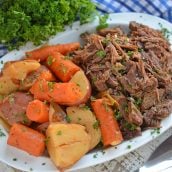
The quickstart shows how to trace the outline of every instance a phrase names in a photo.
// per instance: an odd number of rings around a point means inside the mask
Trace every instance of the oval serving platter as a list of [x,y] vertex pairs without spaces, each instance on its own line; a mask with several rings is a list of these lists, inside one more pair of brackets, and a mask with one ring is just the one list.
[[[0,138],[0,161],[1,161],[11,166],[24,171],[45,172],[57,172],[57,169],[52,162],[49,157],[44,156],[40,157],[35,157],[28,154],[20,150],[13,147],[7,145],[7,140],[8,134],[0,124],[0,129],[4,132],[6,136]],[[108,161],[128,153],[141,146],[147,143],[155,138],[159,135],[155,132],[152,136],[151,131],[153,130],[147,130],[142,133],[142,136],[140,136],[128,141],[125,141],[121,144],[115,147],[111,147],[103,151],[99,150],[91,151],[93,152],[88,153],[83,157],[73,166],[66,171],[71,171],[91,166]],[[157,17],[145,14],[137,13],[116,13],[114,14],[110,14],[107,22],[109,25],[109,27],[119,26],[123,27],[127,32],[128,28],[129,21],[135,21],[143,24],[155,29],[160,29],[160,22],[164,28],[171,30],[172,24],[164,20]],[[94,22],[80,26],[78,22],[74,23],[72,27],[67,27],[64,32],[60,33],[56,36],[50,38],[47,44],[51,44],[66,43],[75,41],[79,41],[81,42],[80,38],[80,34],[86,32],[95,32],[96,28],[98,24],[98,19],[95,19]],[[22,47],[18,50],[12,51],[0,59],[4,62],[14,60],[18,60],[24,57],[24,52],[31,49],[36,48],[30,42],[26,46]],[[172,115],[171,115],[162,121],[161,125],[160,134],[164,133],[167,130],[172,126]],[[172,38],[170,35],[169,40],[172,45]],[[130,149],[128,149],[128,145],[132,145]],[[0,68],[2,68],[3,64],[0,64]]]

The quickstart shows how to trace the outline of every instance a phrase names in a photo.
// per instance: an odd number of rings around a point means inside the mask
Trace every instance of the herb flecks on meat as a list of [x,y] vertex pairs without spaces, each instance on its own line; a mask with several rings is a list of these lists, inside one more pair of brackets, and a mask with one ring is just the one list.
[[169,44],[162,31],[155,30],[132,21],[129,25],[130,32],[127,36],[119,27],[113,28],[105,28],[98,30],[98,34],[83,34],[82,37],[85,42],[85,46],[81,49],[75,52],[73,60],[76,64],[80,65],[85,72],[91,83],[93,90],[93,96],[95,96],[99,93],[106,91],[117,101],[119,105],[118,109],[114,109],[114,116],[118,121],[122,132],[125,139],[127,139],[140,135],[142,129],[153,127],[154,128],[160,127],[160,122],[172,112],[172,52]]

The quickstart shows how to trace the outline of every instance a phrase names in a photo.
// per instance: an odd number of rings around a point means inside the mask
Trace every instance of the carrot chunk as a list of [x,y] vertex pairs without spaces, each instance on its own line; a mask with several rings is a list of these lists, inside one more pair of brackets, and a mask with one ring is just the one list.
[[7,142],[7,144],[23,150],[24,151],[25,151],[32,155],[37,156],[41,156],[43,153],[45,149],[45,145],[44,140],[45,142],[45,136],[37,131],[25,126],[21,124],[16,124],[18,123],[12,125],[14,126],[11,127],[9,136]]
[[82,97],[82,93],[79,86],[72,82],[66,83],[60,83],[50,82],[43,80],[37,80],[39,81],[35,82],[33,86],[31,87],[30,91],[34,96],[34,98],[40,100],[44,101],[45,100],[49,101],[53,101],[59,104],[66,105],[72,105],[76,104],[80,101]]
[[46,60],[48,56],[54,52],[58,52],[65,55],[68,53],[77,49],[80,47],[80,43],[76,42],[72,42],[74,43],[60,44],[54,45],[50,45],[44,46],[40,48],[27,52],[26,51],[26,55],[28,59],[32,59],[36,60],[41,61],[41,62]]
[[52,100],[51,99],[49,95],[49,87],[51,86],[49,86],[47,81],[45,80],[37,80],[32,86],[30,90],[30,92],[34,95],[34,99],[38,99],[42,101],[46,100],[48,101]]
[[59,104],[66,105],[71,105],[76,103],[77,104],[80,100],[82,96],[82,94],[80,89],[75,83],[69,82],[71,83],[58,83],[54,84],[54,86],[52,90],[52,91],[49,92],[49,94],[53,101]]
[[93,110],[94,111],[96,116],[100,123],[100,127],[103,141],[104,146],[115,145],[116,145],[122,142],[123,138],[117,122],[113,115],[113,111],[111,107],[106,104],[103,99],[98,99],[91,102],[91,103]]
[[69,81],[76,72],[80,70],[81,69],[70,60],[64,58],[66,57],[59,53],[52,53],[49,57],[48,55],[47,61],[47,65],[50,69],[56,76],[58,78],[62,81],[65,82]]
[[40,123],[48,122],[49,120],[49,107],[43,102],[39,100],[35,100],[31,101],[28,105],[26,110],[26,114],[29,120],[30,119],[32,121],[34,121]]
[[45,79],[43,80],[50,81],[55,81],[56,80],[52,73],[48,70],[44,71],[43,71],[38,78],[40,80]]

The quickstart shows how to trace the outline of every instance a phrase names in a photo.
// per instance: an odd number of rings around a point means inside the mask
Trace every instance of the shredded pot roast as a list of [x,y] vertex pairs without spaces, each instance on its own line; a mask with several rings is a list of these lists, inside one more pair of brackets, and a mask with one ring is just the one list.
[[85,33],[81,36],[85,43],[83,48],[74,52],[73,61],[80,66],[85,72],[91,83],[93,90],[93,96],[105,91],[109,93],[119,104],[119,109],[114,113],[119,123],[124,138],[127,139],[140,135],[142,130],[149,128],[155,128],[160,127],[160,122],[172,112],[172,52],[169,44],[160,31],[152,29],[147,26],[133,22],[129,23],[130,32],[126,34],[119,28],[109,28],[100,30],[97,34],[91,34]]

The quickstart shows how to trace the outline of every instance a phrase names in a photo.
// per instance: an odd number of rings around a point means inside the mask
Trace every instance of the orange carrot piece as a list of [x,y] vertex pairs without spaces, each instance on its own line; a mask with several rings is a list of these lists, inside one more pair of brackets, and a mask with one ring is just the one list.
[[44,101],[45,100],[49,101],[53,101],[59,104],[68,105],[73,105],[78,103],[82,97],[82,94],[79,86],[78,86],[74,83],[71,82],[67,83],[60,83],[50,82],[43,80],[38,80],[38,81],[34,83],[30,90],[30,91],[34,96],[34,98],[40,100]]
[[32,86],[30,90],[30,92],[34,95],[34,99],[38,99],[42,101],[46,100],[49,101],[52,99],[49,97],[49,89],[48,82],[45,80],[37,80]]
[[43,102],[39,100],[34,100],[30,102],[29,103],[26,110],[26,114],[29,120],[30,119],[32,121],[40,123],[48,122],[49,120],[49,107]]
[[47,65],[50,69],[56,76],[58,78],[62,81],[64,82],[68,82],[76,72],[80,70],[81,69],[70,60],[64,58],[66,57],[59,53],[54,53],[50,55],[47,59]]
[[55,81],[56,80],[52,73],[48,70],[44,71],[43,71],[38,78],[40,80],[45,79],[47,81]]
[[116,145],[122,142],[123,138],[117,122],[113,115],[113,111],[110,106],[107,105],[103,99],[98,99],[91,102],[91,103],[93,110],[94,111],[96,116],[100,123],[100,127],[103,141],[104,146],[112,145]]
[[68,53],[77,49],[80,47],[80,43],[78,42],[73,42],[71,43],[64,44],[50,45],[44,46],[40,48],[27,52],[26,51],[26,55],[28,59],[32,59],[41,61],[41,62],[46,60],[48,56],[52,54],[54,52],[58,52],[65,55]]
[[45,136],[37,131],[25,126],[21,124],[16,124],[18,123],[12,125],[14,126],[11,127],[9,136],[7,142],[7,144],[23,150],[27,152],[32,155],[37,156],[41,156],[43,153],[45,149]]
[[49,94],[53,101],[59,104],[66,105],[70,105],[77,104],[80,100],[82,96],[82,94],[80,89],[75,83],[69,82],[71,83],[58,83],[54,84],[54,86],[52,90],[52,91],[49,92]]

